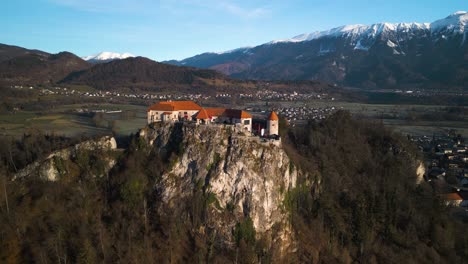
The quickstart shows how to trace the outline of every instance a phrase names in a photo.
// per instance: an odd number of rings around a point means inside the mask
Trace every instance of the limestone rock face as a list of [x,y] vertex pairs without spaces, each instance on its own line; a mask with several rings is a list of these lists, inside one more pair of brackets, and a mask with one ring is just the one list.
[[[162,154],[166,154],[177,148],[178,154],[173,163],[170,171],[163,175],[162,179],[157,185],[163,201],[170,208],[176,206],[184,197],[188,197],[197,186],[201,184],[205,189],[216,197],[217,207],[213,206],[207,223],[225,238],[227,244],[232,236],[232,229],[239,220],[246,217],[251,217],[258,236],[268,236],[272,244],[276,244],[278,254],[285,250],[291,250],[292,237],[290,229],[287,223],[288,215],[283,206],[284,197],[289,189],[295,187],[298,171],[292,164],[286,153],[282,148],[280,141],[261,142],[258,138],[234,132],[229,125],[217,125],[159,124],[152,128],[146,128],[140,132],[140,136]],[[227,210],[231,211],[235,217],[230,219],[225,217],[219,217]]]
[[[84,151],[109,150],[114,150],[118,147],[115,138],[108,136],[100,138],[99,140],[88,140],[71,147],[53,152],[50,155],[43,159],[35,162],[29,165],[20,171],[14,176],[14,180],[33,175],[37,175],[42,179],[51,181],[55,181],[59,179],[60,175],[64,174],[62,163],[76,158],[78,154]],[[108,157],[102,157],[102,158],[105,163],[104,172],[106,175],[116,163],[116,160]],[[98,177],[103,175],[94,175]]]
[[417,176],[416,183],[419,184],[423,181],[426,171],[424,162],[420,161],[419,160],[419,164],[416,169],[416,174]]

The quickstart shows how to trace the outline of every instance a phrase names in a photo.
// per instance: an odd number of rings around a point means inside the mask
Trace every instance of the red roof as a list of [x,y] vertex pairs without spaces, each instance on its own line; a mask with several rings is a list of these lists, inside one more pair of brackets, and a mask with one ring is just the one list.
[[207,114],[211,117],[216,116],[220,116],[227,110],[224,108],[207,108],[205,109]]
[[155,111],[169,111],[190,110],[199,110],[203,109],[199,105],[192,101],[167,101],[165,102],[160,102],[153,105],[148,108],[148,111],[154,110]]
[[223,116],[231,118],[236,118],[240,119],[245,118],[252,118],[252,115],[247,112],[242,110],[232,109],[226,109],[223,114]]
[[173,106],[159,103],[153,105],[148,108],[148,112],[152,110],[159,111],[174,111],[174,107]]
[[215,116],[217,117],[222,116],[232,118],[240,118],[238,119],[245,118],[252,118],[252,116],[248,113],[242,110],[231,109],[217,108],[205,108],[201,110],[200,111],[195,118],[200,119],[209,119]]
[[442,194],[441,196],[444,200],[453,201],[459,201],[464,199],[457,193],[448,193],[446,194]]
[[210,118],[208,114],[205,109],[201,109],[197,114],[195,118],[198,119],[208,119]]
[[279,120],[278,116],[277,115],[274,111],[272,111],[268,119],[269,120]]

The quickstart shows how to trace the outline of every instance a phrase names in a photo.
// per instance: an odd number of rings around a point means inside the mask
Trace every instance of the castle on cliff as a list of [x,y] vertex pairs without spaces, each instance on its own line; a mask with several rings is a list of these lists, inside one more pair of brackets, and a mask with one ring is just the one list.
[[[220,108],[204,108],[192,101],[162,101],[150,106],[147,111],[147,120],[148,124],[159,122],[169,122],[190,121],[195,122],[198,124],[230,124],[238,126],[244,131],[248,132],[252,132],[252,124],[253,118],[251,114],[243,110]],[[267,120],[267,125],[264,131],[266,135],[279,135],[279,119],[276,113],[272,111]]]

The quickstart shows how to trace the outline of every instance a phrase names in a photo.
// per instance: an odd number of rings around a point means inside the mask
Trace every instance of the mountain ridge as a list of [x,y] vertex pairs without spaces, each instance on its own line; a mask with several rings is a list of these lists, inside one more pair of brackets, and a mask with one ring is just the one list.
[[55,54],[51,54],[39,51],[33,52],[27,51],[24,51],[17,53],[11,58],[0,62],[0,84],[11,85],[25,85],[48,84],[53,84],[61,80],[67,76],[72,72],[79,71],[89,68],[92,65],[72,53],[68,52],[62,52]]
[[12,59],[19,56],[30,54],[35,54],[45,56],[45,57],[51,55],[48,53],[43,51],[32,49],[27,49],[22,47],[11,45],[5,44],[1,44],[0,42],[0,62]]
[[[419,23],[415,22],[407,23],[394,23],[382,22],[369,25],[358,24],[352,25],[345,25],[327,30],[301,34],[290,39],[280,40],[274,40],[264,44],[274,44],[284,42],[295,42],[308,41],[324,37],[329,37],[333,36],[336,37],[347,34],[360,34],[364,33],[378,35],[387,29],[391,31],[426,30],[430,30],[432,34],[447,29],[454,31],[457,29],[456,33],[464,33],[468,28],[468,13],[465,11],[458,11],[445,18],[437,20],[431,23]],[[458,27],[456,26],[458,21]]]
[[341,85],[371,88],[424,87],[439,88],[444,87],[457,88],[464,87],[468,77],[467,67],[468,49],[466,40],[468,32],[468,12],[460,11],[445,18],[429,23],[380,23],[369,25],[348,25],[320,32],[299,35],[290,39],[273,41],[251,48],[238,49],[222,53],[204,53],[179,61],[166,61],[171,64],[213,69],[235,78],[264,80],[268,79],[285,80],[320,80]]
[[[66,84],[84,84],[100,89],[140,88],[148,89],[166,86],[175,88],[190,87],[204,84],[204,80],[223,80],[227,77],[212,70],[205,70],[160,63],[144,57],[131,57],[95,63],[83,59],[70,52],[63,52],[52,54],[37,50],[31,50],[20,47],[0,44],[0,86],[24,85],[28,86]],[[96,57],[109,58],[116,55],[113,53],[96,55]]]

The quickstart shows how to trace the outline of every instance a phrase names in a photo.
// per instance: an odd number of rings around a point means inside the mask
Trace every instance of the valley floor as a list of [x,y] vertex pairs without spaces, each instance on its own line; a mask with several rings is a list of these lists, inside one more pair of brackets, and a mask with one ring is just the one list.
[[[17,111],[6,113],[0,113],[0,136],[19,136],[31,129],[72,137],[78,137],[82,135],[91,136],[113,133],[120,135],[126,135],[136,132],[146,124],[146,106],[141,105],[117,104],[92,104],[73,104],[60,106],[50,111]],[[468,137],[468,118],[466,114],[454,120],[442,120],[436,119],[430,120],[430,113],[444,113],[449,106],[429,105],[397,105],[350,103],[345,102],[316,100],[303,102],[270,102],[270,105],[281,113],[290,115],[289,120],[299,124],[305,122],[300,118],[315,118],[299,113],[305,109],[320,111],[330,109],[336,110],[340,109],[349,111],[356,116],[380,122],[402,133],[417,136],[445,135],[451,130],[455,130],[464,137]],[[255,109],[261,114],[268,111],[269,106],[265,106],[265,102],[254,102],[238,107],[248,109]],[[99,120],[93,117],[96,113],[100,116]],[[417,116],[422,116],[421,120]]]

